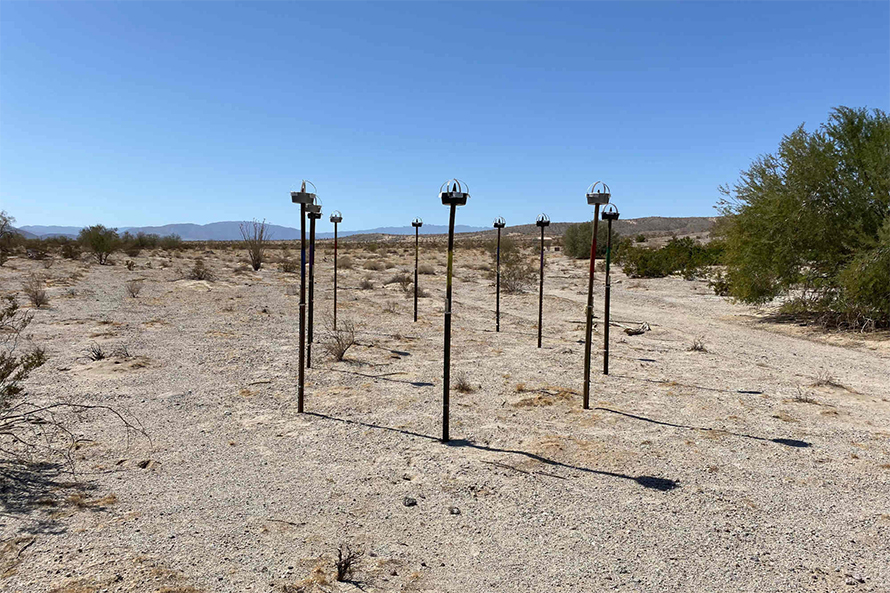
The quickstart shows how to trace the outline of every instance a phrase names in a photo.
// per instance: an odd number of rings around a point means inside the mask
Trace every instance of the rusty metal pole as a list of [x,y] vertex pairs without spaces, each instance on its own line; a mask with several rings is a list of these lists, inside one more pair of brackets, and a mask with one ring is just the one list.
[[454,228],[456,208],[456,203],[450,203],[449,233],[447,258],[446,295],[445,303],[444,324],[444,369],[443,380],[444,384],[443,397],[443,423],[442,442],[449,442],[449,410],[450,388],[450,362],[451,338],[452,292],[453,253],[454,241]]
[[584,380],[583,399],[583,409],[589,409],[590,389],[590,365],[592,332],[593,312],[593,294],[597,237],[599,213],[600,205],[596,203],[593,223],[589,270],[588,299],[586,313],[585,350]]
[[537,344],[538,349],[542,347],[542,335],[543,313],[543,297],[544,275],[544,226],[541,226],[541,245],[540,250],[539,299],[538,337]]
[[301,202],[301,219],[300,223],[301,233],[301,272],[300,293],[299,316],[300,327],[299,348],[299,377],[298,400],[298,412],[302,413],[304,409],[305,367],[306,308],[305,273],[306,256],[305,249],[306,236],[305,219],[306,204]]
[[612,218],[607,218],[608,231],[606,257],[605,284],[604,321],[604,367],[603,374],[609,375],[609,358],[610,304],[610,261],[612,242]]
[[314,266],[315,244],[315,235],[316,219],[320,218],[320,214],[316,213],[309,213],[310,223],[309,269],[309,290],[308,313],[308,331],[307,354],[307,368],[311,368],[312,359],[311,356],[311,349],[314,338]]
[[419,227],[415,225],[415,259],[414,282],[414,322],[416,322],[418,317],[418,276],[419,254]]
[[500,255],[501,233],[501,227],[497,226],[497,231],[496,266],[496,332],[499,332],[500,326]]

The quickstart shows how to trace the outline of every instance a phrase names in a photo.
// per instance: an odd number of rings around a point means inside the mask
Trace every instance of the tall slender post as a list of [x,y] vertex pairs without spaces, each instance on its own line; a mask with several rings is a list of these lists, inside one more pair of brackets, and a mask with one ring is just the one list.
[[599,212],[600,204],[595,204],[595,211],[592,232],[589,273],[588,295],[586,313],[585,350],[584,386],[583,393],[583,409],[589,409],[590,389],[590,365],[592,332],[593,312],[593,294],[595,265]]
[[415,259],[414,282],[414,322],[416,322],[418,317],[418,276],[419,254],[419,227],[415,225]]
[[612,240],[612,219],[610,216],[607,220],[608,232],[606,258],[605,283],[605,288],[604,335],[604,367],[603,374],[609,375],[609,352],[610,310],[610,260]]
[[496,265],[496,332],[499,332],[500,326],[500,254],[501,232],[501,227],[498,225],[497,230]]
[[538,330],[538,338],[537,347],[542,348],[543,303],[544,268],[545,261],[544,258],[544,229],[549,225],[550,221],[546,214],[542,214],[537,218],[536,225],[541,228],[540,264],[539,282],[539,307]]
[[450,361],[451,339],[452,292],[453,251],[454,239],[454,228],[456,208],[456,204],[452,203],[450,207],[449,230],[447,258],[446,294],[444,320],[444,369],[443,380],[444,384],[443,399],[443,423],[442,442],[449,442],[449,410],[450,388]]
[[539,307],[538,330],[538,336],[537,347],[542,348],[542,335],[543,313],[543,297],[544,275],[544,228],[542,225],[541,228],[540,264],[539,285]]
[[301,219],[300,223],[301,233],[301,274],[300,293],[299,316],[300,321],[299,354],[299,377],[298,400],[298,412],[302,413],[304,409],[305,364],[305,346],[306,328],[305,275],[306,253],[305,245],[306,241],[305,216],[306,204],[301,202]]
[[312,359],[311,354],[311,349],[314,338],[314,266],[315,244],[315,233],[316,221],[321,216],[320,212],[310,212],[308,216],[310,220],[309,270],[309,290],[308,313],[308,331],[307,354],[307,368],[311,368]]
[[334,331],[337,331],[337,294],[338,272],[338,221],[334,220],[334,269],[333,290],[334,288],[333,297],[333,323]]

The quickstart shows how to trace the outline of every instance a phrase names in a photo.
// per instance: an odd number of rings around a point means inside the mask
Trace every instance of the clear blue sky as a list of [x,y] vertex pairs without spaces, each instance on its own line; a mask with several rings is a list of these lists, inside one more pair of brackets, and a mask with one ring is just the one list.
[[623,217],[713,215],[719,184],[735,181],[756,155],[774,150],[780,138],[804,121],[810,129],[823,122],[834,105],[890,109],[890,2],[477,3],[83,3],[0,3],[0,206],[24,224],[123,226],[261,218],[295,227],[299,217],[287,194],[303,177],[315,181],[326,210],[342,210],[345,230],[406,223],[417,215],[432,223],[447,223],[447,209],[436,201],[439,184],[454,175],[470,183],[471,200],[458,214],[458,223],[487,226],[499,214],[510,224],[530,223],[543,210],[555,221],[590,219],[583,190],[596,179],[608,180]]

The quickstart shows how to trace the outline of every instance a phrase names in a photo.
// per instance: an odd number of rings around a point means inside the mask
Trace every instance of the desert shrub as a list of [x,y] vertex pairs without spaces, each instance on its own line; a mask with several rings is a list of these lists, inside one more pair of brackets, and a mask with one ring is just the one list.
[[12,225],[15,221],[15,218],[11,216],[5,211],[0,211],[0,267],[8,260],[9,255],[13,250],[16,238],[16,234]]
[[689,351],[705,352],[707,351],[704,340],[704,336],[700,336],[695,338],[689,348]]
[[19,354],[18,349],[19,336],[33,320],[33,313],[20,311],[14,296],[7,296],[0,306],[0,436],[3,436],[4,421],[14,399],[25,391],[22,383],[32,371],[45,363],[47,354],[41,349],[36,349],[26,354]]
[[265,260],[265,252],[271,239],[271,233],[268,231],[265,219],[261,222],[255,221],[241,223],[239,228],[243,239],[243,243],[248,253],[250,264],[254,271],[258,271]]
[[206,266],[204,260],[201,258],[197,258],[188,274],[188,278],[194,280],[202,280],[211,281],[215,279],[215,275],[211,269]]
[[33,306],[39,308],[49,303],[48,297],[46,293],[44,280],[33,274],[23,283],[23,290]]
[[[179,235],[171,234],[158,238],[157,239],[157,247],[169,251],[182,249],[184,244],[182,239]],[[158,237],[155,235],[148,235],[148,237]]]
[[336,568],[337,572],[336,581],[341,582],[348,581],[351,577],[354,570],[361,556],[361,552],[355,552],[351,551],[348,545],[341,545],[338,549],[338,558],[336,562]]
[[296,273],[300,271],[298,262],[290,259],[282,259],[279,263],[278,267],[280,272],[287,273]]
[[371,260],[364,263],[363,268],[370,271],[381,271],[385,269],[385,265],[382,261],[376,260]]
[[26,239],[21,242],[21,246],[24,247],[26,255],[29,259],[40,261],[47,259],[49,256],[48,243],[40,239]]
[[453,388],[462,393],[469,393],[475,391],[467,376],[463,373],[457,373],[454,379]]
[[332,318],[325,318],[325,335],[321,337],[324,350],[336,361],[342,361],[349,348],[355,345],[355,327],[353,322],[347,319],[339,319],[337,325],[337,329],[334,329]]
[[[500,254],[501,274],[501,286],[504,291],[511,294],[521,293],[528,289],[538,278],[537,268],[533,265],[531,256],[523,252],[520,244],[513,237],[502,237]],[[486,246],[492,259],[492,265],[490,269],[493,278],[496,271],[497,245],[496,241],[489,241]]]
[[398,303],[395,301],[388,301],[384,306],[383,311],[389,313],[396,314],[399,310]]
[[374,288],[373,282],[367,276],[360,281],[359,285],[359,289],[364,290],[370,290]]
[[91,361],[98,361],[106,359],[108,356],[102,346],[97,343],[93,342],[87,348],[83,350],[84,357]]
[[722,270],[719,270],[709,279],[708,284],[713,291],[716,296],[729,296],[730,292],[729,282]]
[[338,267],[341,269],[353,269],[354,265],[354,262],[352,258],[347,256],[338,257]]
[[78,237],[78,241],[90,251],[100,265],[107,265],[109,255],[117,250],[120,244],[120,239],[116,228],[107,228],[100,224],[88,227],[81,230]]
[[[565,253],[570,257],[581,259],[590,257],[593,221],[568,226],[562,238]],[[596,258],[605,257],[607,247],[608,231],[608,225],[601,220],[597,232],[597,239]],[[620,236],[613,228],[612,233],[613,257],[616,254]]]
[[645,235],[641,234],[637,234],[635,237],[634,241],[637,243],[642,243],[647,242],[647,239]]
[[418,267],[418,273],[422,275],[435,275],[435,270],[433,266],[429,264],[420,264]]
[[631,245],[624,245],[620,251],[617,259],[626,274],[631,277],[658,278],[678,273],[687,279],[692,279],[703,274],[707,267],[720,264],[723,253],[723,242],[713,241],[707,244],[703,244],[689,237],[679,238],[674,237],[663,248],[653,249]]
[[126,260],[125,265],[128,271],[133,271],[135,268],[136,263],[132,260]]
[[793,307],[799,315],[818,316],[826,323],[864,328],[890,325],[890,173],[890,118],[884,111],[838,107],[832,111],[827,122],[810,134],[801,126],[781,139],[777,152],[756,158],[734,186],[720,188],[725,197],[720,205],[726,221],[716,229],[725,237],[727,273],[730,295],[744,302],[757,304],[795,294]]
[[126,282],[125,287],[127,292],[132,298],[136,298],[141,290],[143,286],[143,279],[134,279]]

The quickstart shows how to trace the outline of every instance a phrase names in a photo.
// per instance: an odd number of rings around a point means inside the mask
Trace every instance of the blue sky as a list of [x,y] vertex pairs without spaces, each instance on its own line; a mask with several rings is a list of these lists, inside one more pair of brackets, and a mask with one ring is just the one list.
[[805,121],[809,129],[824,121],[833,105],[890,109],[890,2],[468,3],[141,3],[1,3],[0,8],[0,206],[25,224],[126,226],[261,218],[294,227],[299,219],[287,193],[304,177],[316,183],[326,210],[342,210],[344,230],[407,223],[417,215],[432,223],[447,223],[447,209],[437,202],[438,185],[454,175],[470,183],[471,201],[458,212],[458,223],[485,226],[500,214],[511,224],[530,223],[543,210],[555,221],[590,219],[583,191],[596,179],[607,180],[623,217],[713,215],[720,183],[734,182],[756,155],[774,150],[781,137]]

